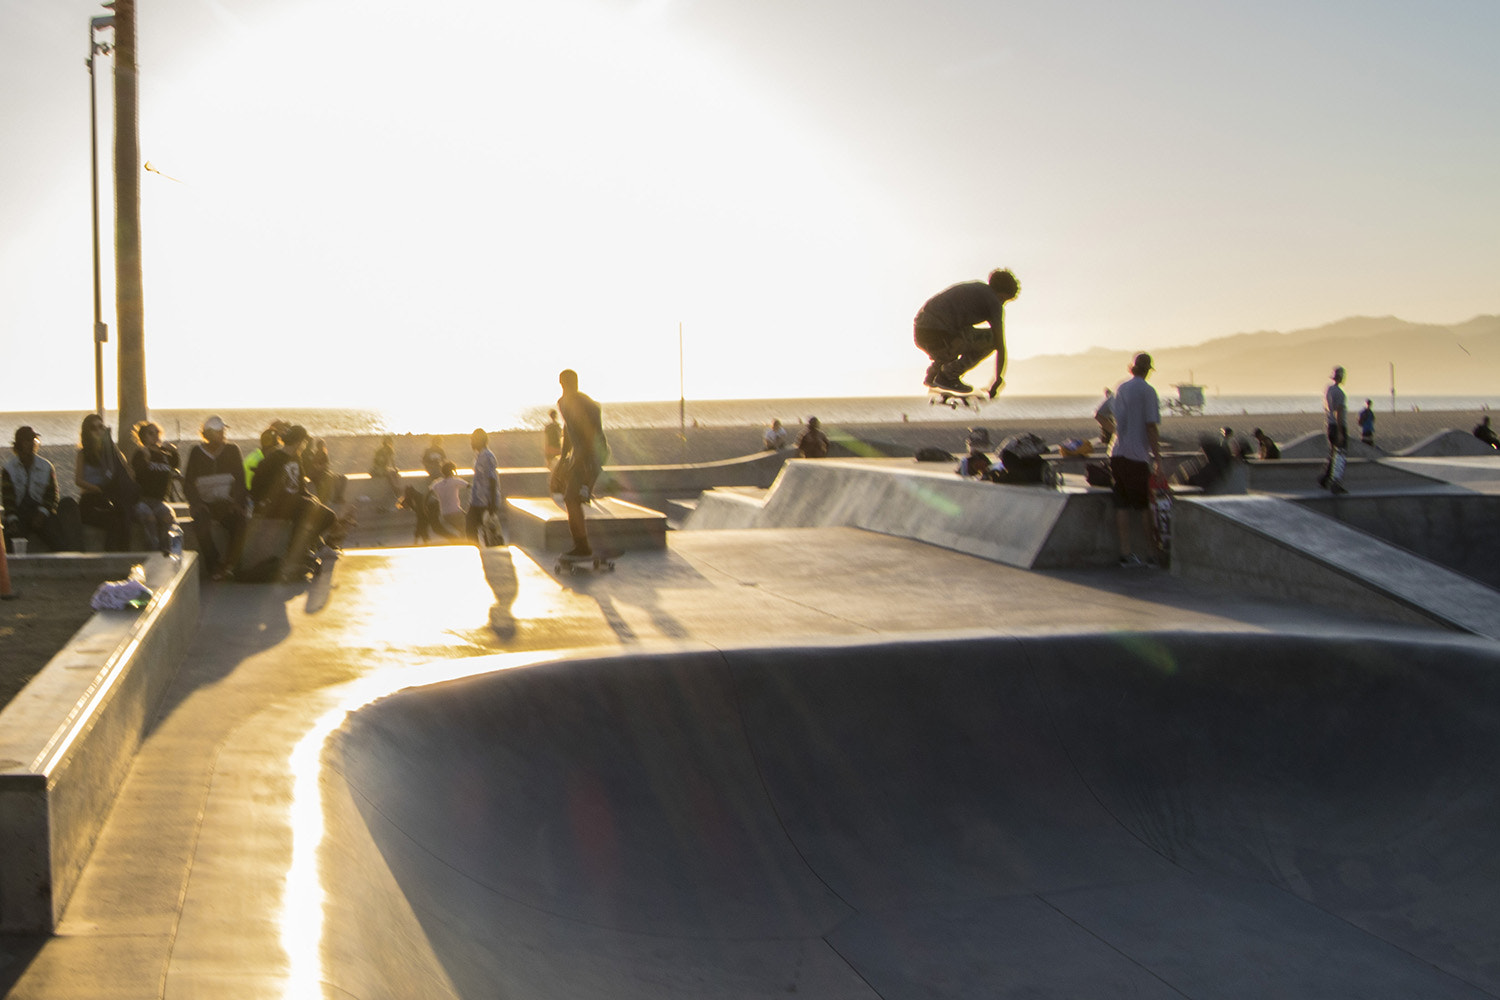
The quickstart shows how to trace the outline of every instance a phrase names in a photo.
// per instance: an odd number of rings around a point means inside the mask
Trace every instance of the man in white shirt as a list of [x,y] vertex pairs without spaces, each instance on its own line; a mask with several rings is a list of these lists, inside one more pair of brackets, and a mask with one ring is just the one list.
[[1159,466],[1161,457],[1158,428],[1160,420],[1159,400],[1155,390],[1144,378],[1153,368],[1151,355],[1141,352],[1135,356],[1129,369],[1134,377],[1118,385],[1112,402],[1115,430],[1109,453],[1115,503],[1121,566],[1135,568],[1151,564],[1153,556],[1141,557],[1132,539],[1132,521],[1139,521],[1143,540],[1150,538],[1149,480],[1153,466]]
[[1342,484],[1347,459],[1346,454],[1348,436],[1347,429],[1347,399],[1341,384],[1345,377],[1345,368],[1336,366],[1331,373],[1331,383],[1325,391],[1325,412],[1329,445],[1328,459],[1322,474],[1317,484],[1337,495],[1349,492]]

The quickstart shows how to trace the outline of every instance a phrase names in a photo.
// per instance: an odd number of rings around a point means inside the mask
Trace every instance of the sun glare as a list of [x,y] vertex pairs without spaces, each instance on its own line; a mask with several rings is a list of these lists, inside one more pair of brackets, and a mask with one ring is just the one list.
[[447,4],[419,11],[392,2],[309,4],[262,26],[160,85],[142,125],[144,153],[166,174],[145,185],[149,350],[153,382],[185,398],[201,376],[202,337],[236,345],[237,404],[333,403],[440,407],[464,427],[482,421],[475,399],[522,405],[554,398],[556,370],[577,367],[592,395],[615,399],[674,398],[678,389],[678,323],[686,327],[692,371],[727,397],[788,394],[787,360],[806,350],[806,334],[862,322],[848,290],[868,281],[886,220],[871,208],[879,201],[791,109],[769,105],[747,82],[653,17],[609,10],[583,0],[526,5]]

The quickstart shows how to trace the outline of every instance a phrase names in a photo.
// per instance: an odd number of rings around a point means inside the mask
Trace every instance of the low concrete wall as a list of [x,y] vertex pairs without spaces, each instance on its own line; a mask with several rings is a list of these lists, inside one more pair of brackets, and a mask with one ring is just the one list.
[[1248,593],[1345,610],[1401,622],[1432,624],[1500,639],[1500,593],[1366,533],[1289,501],[1268,497],[1187,498],[1174,505],[1172,572],[1176,575]]
[[1500,588],[1500,495],[1489,495],[1453,488],[1419,492],[1353,493],[1344,497],[1319,496],[1299,498],[1299,503],[1322,516],[1329,517],[1494,588]]
[[196,632],[199,612],[199,579],[195,554],[187,552],[179,563],[158,555],[138,553],[106,556],[45,556],[57,570],[102,567],[104,576],[124,577],[133,563],[143,563],[154,597],[143,611],[99,611],[0,714],[0,932],[50,933],[61,915],[161,699]]
[[730,491],[706,493],[685,528],[770,528],[848,526],[916,540],[1018,567],[1039,569],[1112,565],[1118,556],[1111,495],[1105,490],[1072,487],[1060,490],[1039,486],[1011,486],[960,478],[944,465],[936,467],[907,461],[851,460],[790,461],[763,501]]

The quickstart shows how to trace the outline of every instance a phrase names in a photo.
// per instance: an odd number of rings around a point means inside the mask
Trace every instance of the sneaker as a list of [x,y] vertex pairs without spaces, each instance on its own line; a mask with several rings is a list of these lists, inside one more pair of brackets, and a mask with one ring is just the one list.
[[929,367],[926,372],[923,384],[928,387],[935,387],[941,368],[941,364],[935,361]]
[[1330,481],[1328,488],[1334,495],[1343,495],[1348,494],[1349,491],[1338,481]]
[[574,547],[574,549],[564,554],[564,558],[573,559],[585,559],[592,558],[593,554],[591,549],[587,548]]
[[1130,554],[1125,556],[1120,557],[1119,566],[1126,569],[1142,569],[1147,567],[1147,563],[1143,561],[1140,557],[1134,554]]
[[974,392],[972,386],[955,377],[939,372],[934,378],[931,384],[933,388],[953,392],[966,394]]

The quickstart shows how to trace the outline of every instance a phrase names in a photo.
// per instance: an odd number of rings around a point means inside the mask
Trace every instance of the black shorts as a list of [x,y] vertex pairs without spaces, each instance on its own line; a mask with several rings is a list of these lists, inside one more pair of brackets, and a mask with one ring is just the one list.
[[1110,467],[1113,480],[1112,489],[1116,507],[1120,509],[1143,509],[1148,506],[1150,469],[1149,463],[1134,460],[1119,456],[1110,456]]

